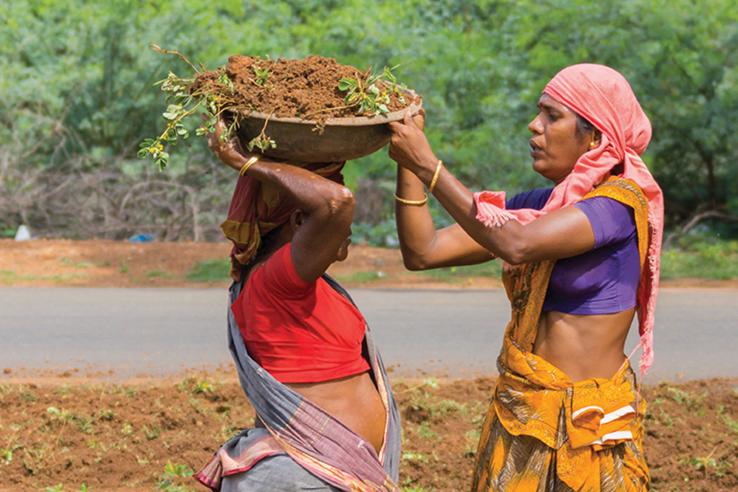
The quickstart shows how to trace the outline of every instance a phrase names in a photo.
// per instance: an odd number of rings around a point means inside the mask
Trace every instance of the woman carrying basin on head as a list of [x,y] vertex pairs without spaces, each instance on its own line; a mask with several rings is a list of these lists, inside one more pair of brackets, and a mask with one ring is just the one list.
[[[633,316],[638,312],[642,351],[641,372],[645,372],[653,360],[652,336],[663,219],[663,194],[640,158],[651,138],[651,126],[626,80],[617,71],[601,65],[581,64],[562,69],[546,86],[538,102],[539,113],[529,124],[533,169],[554,183],[551,188],[532,190],[506,200],[504,193],[472,193],[438,161],[422,131],[422,117],[394,124],[390,156],[399,163],[397,187],[397,222],[404,261],[411,270],[471,264],[499,258],[505,262],[503,280],[513,310],[498,360],[500,375],[479,443],[473,486],[474,491],[645,490],[650,482],[642,448],[642,421],[646,408],[623,348]],[[424,183],[457,222],[441,231],[434,228],[426,203]]]
[[224,144],[221,140],[222,122],[210,140],[210,147],[225,164],[241,172],[223,231],[234,244],[229,319],[229,341],[242,385],[257,414],[256,428],[243,431],[224,445],[196,478],[214,490],[233,491],[370,490],[397,491],[400,442],[398,413],[380,357],[376,351],[364,319],[345,291],[324,272],[331,264],[347,257],[354,203],[352,193],[342,185],[341,170],[343,163],[316,166],[311,170],[243,154],[236,140]]

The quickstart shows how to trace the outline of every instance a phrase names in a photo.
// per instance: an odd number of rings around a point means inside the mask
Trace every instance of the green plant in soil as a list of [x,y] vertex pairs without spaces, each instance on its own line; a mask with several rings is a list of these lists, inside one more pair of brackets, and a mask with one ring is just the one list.
[[258,65],[253,66],[254,75],[255,73],[254,83],[260,86],[264,86],[267,84],[269,76],[269,70],[264,68],[259,67]]
[[389,113],[390,94],[394,93],[403,104],[404,102],[403,91],[405,87],[397,83],[397,79],[392,72],[397,66],[391,68],[387,67],[380,73],[372,75],[371,70],[363,77],[358,75],[354,78],[344,77],[339,81],[338,88],[341,92],[346,92],[345,101],[349,107],[357,106],[357,114],[370,116]]

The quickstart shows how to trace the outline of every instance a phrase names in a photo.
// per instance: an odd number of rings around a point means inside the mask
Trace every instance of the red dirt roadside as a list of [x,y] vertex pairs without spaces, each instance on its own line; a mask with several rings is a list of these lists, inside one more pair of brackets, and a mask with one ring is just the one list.
[[[0,240],[0,286],[67,286],[90,287],[186,287],[227,286],[228,280],[224,274],[222,280],[206,282],[189,280],[187,275],[200,262],[221,260],[229,255],[230,247],[228,243],[134,243],[104,240],[37,240],[18,242],[11,240]],[[382,288],[402,287],[437,288],[495,288],[501,285],[498,279],[490,276],[473,276],[442,279],[422,273],[408,271],[404,268],[399,250],[357,245],[352,245],[348,260],[331,266],[329,273],[340,279],[347,287],[368,286]],[[695,279],[681,279],[662,283],[662,285],[674,287],[737,287],[738,281],[714,281]]]

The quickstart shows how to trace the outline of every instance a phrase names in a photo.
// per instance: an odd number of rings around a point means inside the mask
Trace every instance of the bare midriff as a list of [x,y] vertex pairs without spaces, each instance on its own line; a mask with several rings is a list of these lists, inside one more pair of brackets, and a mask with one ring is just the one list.
[[634,308],[613,314],[599,315],[576,315],[553,311],[542,313],[534,346],[533,352],[563,371],[574,382],[592,378],[611,378],[621,367],[625,359],[624,352],[625,341],[634,315]]
[[368,371],[360,374],[329,381],[317,383],[291,383],[287,385],[330,414],[372,445],[379,454],[384,438],[386,422],[386,411],[378,391]]

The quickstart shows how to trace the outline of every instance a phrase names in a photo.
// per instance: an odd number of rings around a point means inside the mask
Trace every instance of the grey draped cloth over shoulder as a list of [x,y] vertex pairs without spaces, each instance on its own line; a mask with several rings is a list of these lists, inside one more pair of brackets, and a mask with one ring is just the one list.
[[[399,412],[380,356],[373,342],[370,329],[366,326],[363,348],[363,355],[370,364],[372,376],[386,409],[386,422],[384,444],[379,453],[365,440],[319,407],[277,380],[254,361],[248,352],[233,314],[228,308],[228,333],[229,345],[242,386],[264,428],[247,429],[227,442],[194,478],[214,490],[219,490],[222,478],[247,471],[262,459],[284,453],[311,473],[333,487],[348,491],[398,491],[399,468],[401,440]],[[347,292],[333,279],[324,274],[324,279],[337,291],[353,303]],[[243,285],[241,281],[232,284],[229,306],[237,299]]]

